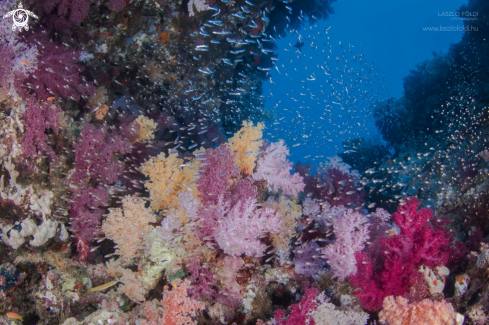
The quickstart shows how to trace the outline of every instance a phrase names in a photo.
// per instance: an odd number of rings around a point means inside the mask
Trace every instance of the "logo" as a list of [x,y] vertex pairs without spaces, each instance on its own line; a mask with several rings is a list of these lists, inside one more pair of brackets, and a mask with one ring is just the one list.
[[4,15],[3,18],[7,18],[11,16],[13,17],[13,21],[12,30],[15,31],[18,27],[19,31],[23,28],[27,31],[29,30],[28,22],[29,16],[30,16],[36,19],[38,18],[33,12],[23,9],[23,5],[20,3],[18,7],[18,9],[13,10]]

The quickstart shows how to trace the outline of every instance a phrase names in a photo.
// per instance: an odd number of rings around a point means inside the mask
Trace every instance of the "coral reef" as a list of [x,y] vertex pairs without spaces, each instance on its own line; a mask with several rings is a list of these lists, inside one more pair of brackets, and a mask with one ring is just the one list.
[[[324,159],[318,166],[294,163],[288,147],[301,145],[269,140],[264,122],[274,119],[273,111],[264,108],[263,81],[272,81],[269,72],[278,62],[276,37],[330,15],[333,0],[275,1],[200,1],[48,0],[43,2],[27,1],[23,5],[39,17],[29,30],[13,32],[9,20],[0,21],[0,323],[13,324],[343,324],[483,324],[489,322],[488,275],[489,266],[488,225],[488,150],[484,142],[487,134],[487,68],[479,58],[487,56],[487,24],[479,22],[482,33],[469,33],[445,55],[438,55],[416,67],[405,80],[404,98],[384,100],[372,108],[376,125],[386,143],[360,138],[344,141],[345,153]],[[463,9],[488,13],[482,0],[471,0]],[[17,7],[8,0],[0,8],[1,15]]]

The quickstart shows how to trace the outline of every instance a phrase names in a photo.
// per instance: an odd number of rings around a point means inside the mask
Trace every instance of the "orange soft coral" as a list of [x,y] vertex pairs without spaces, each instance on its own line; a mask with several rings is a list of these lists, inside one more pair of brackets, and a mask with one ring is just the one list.
[[196,322],[192,321],[191,317],[194,317],[197,310],[201,310],[205,307],[204,303],[195,301],[187,296],[187,290],[190,284],[188,279],[182,282],[179,278],[172,282],[173,290],[170,291],[166,285],[164,289],[163,301],[158,304],[163,305],[163,316],[161,317],[156,305],[152,302],[146,303],[144,308],[146,320],[142,321],[141,325],[196,325]]
[[243,127],[228,141],[232,153],[236,153],[236,166],[239,167],[244,174],[248,175],[252,174],[258,154],[263,142],[262,139],[264,124],[259,123],[254,127],[252,122],[243,122]]
[[137,140],[138,141],[146,141],[144,142],[150,141],[154,139],[154,132],[156,129],[158,123],[157,123],[153,120],[143,115],[141,115],[133,122],[140,126],[139,131],[139,136]]
[[173,290],[169,292],[168,287],[164,287],[164,296],[161,304],[163,307],[163,325],[183,324],[198,324],[190,319],[195,315],[197,310],[201,310],[205,307],[204,303],[195,301],[187,296],[187,290],[191,282],[187,279],[182,282],[179,278],[172,282]]
[[183,160],[172,154],[167,157],[164,153],[160,153],[157,157],[152,157],[142,165],[140,171],[146,176],[150,178],[145,184],[146,188],[150,191],[150,197],[152,198],[151,207],[154,211],[178,206],[178,194],[185,190],[190,189],[196,198],[198,192],[194,176],[198,174],[196,170],[200,168],[200,163],[196,159],[193,163],[184,164]]
[[393,296],[389,296],[384,299],[382,311],[379,314],[379,319],[382,324],[396,325],[408,325],[412,324],[427,325],[451,325],[455,324],[456,314],[451,304],[443,300],[441,301],[435,301],[427,299],[414,303],[408,303],[408,300],[400,296],[394,298]]

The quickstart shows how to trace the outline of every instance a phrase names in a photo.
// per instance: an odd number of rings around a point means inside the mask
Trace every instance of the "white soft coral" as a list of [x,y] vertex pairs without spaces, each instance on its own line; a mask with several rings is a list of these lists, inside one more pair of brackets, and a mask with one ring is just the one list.
[[205,2],[205,0],[190,0],[188,3],[188,9],[190,17],[195,15],[194,8],[194,4],[197,11],[198,12],[209,9],[209,7]]

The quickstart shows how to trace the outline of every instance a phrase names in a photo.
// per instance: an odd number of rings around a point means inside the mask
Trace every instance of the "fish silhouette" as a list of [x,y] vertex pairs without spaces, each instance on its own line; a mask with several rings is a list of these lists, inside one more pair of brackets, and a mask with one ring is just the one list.
[[301,53],[301,49],[304,45],[304,43],[300,41],[297,41],[295,45],[293,46],[297,48],[298,48],[298,49]]

